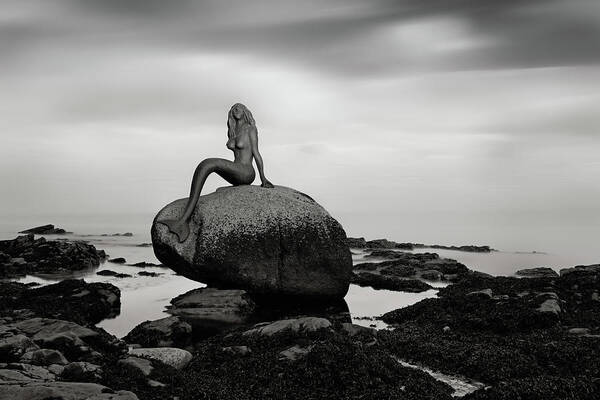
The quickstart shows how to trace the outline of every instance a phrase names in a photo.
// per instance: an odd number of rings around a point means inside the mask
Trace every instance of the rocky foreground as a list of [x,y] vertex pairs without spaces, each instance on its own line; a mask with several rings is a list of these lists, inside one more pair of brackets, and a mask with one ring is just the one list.
[[[37,288],[14,282],[0,282],[0,399],[280,399],[388,399],[450,399],[459,393],[465,399],[597,399],[600,395],[600,265],[574,267],[555,272],[542,268],[519,271],[523,278],[486,276],[472,271],[454,260],[444,259],[434,253],[414,254],[392,249],[370,249],[364,263],[354,266],[354,279],[375,287],[384,278],[387,290],[418,290],[417,285],[437,280],[454,283],[440,290],[437,298],[427,299],[408,307],[385,313],[381,318],[391,329],[377,331],[352,324],[347,307],[341,303],[278,304],[240,289],[199,288],[172,299],[168,318],[141,323],[121,340],[94,326],[99,321],[120,312],[120,290],[113,285],[72,280]],[[34,249],[48,244],[26,236],[2,245],[9,256],[39,254]],[[412,364],[478,383],[462,393]],[[43,258],[27,255],[29,264],[38,266]],[[49,244],[51,248],[63,249],[62,244]],[[98,254],[93,247],[83,254]]]

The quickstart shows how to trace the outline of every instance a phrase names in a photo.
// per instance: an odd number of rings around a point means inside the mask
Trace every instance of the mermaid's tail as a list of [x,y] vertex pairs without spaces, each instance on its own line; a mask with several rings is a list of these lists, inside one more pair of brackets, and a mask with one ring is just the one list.
[[189,224],[187,221],[175,220],[162,220],[164,221],[157,221],[165,225],[169,228],[169,231],[177,235],[179,242],[181,243],[185,241],[189,235],[190,231],[189,230]]

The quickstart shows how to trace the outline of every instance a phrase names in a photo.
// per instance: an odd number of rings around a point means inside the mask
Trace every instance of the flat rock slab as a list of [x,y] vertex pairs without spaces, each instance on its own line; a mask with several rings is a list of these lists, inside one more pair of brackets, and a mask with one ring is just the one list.
[[182,349],[170,347],[163,347],[161,348],[139,348],[130,350],[129,354],[133,356],[158,360],[177,369],[182,369],[192,360],[192,354],[188,351]]
[[314,332],[321,329],[329,329],[332,325],[330,321],[324,318],[316,317],[301,317],[303,318],[279,320],[277,321],[258,324],[243,333],[244,336],[255,335],[272,336],[276,334],[287,332],[298,333]]
[[194,330],[199,329],[209,329],[222,330],[246,323],[252,315],[255,309],[255,304],[243,290],[222,290],[211,288],[200,288],[188,292],[173,299],[167,312],[190,324]]
[[90,383],[62,382],[31,382],[24,384],[14,384],[2,385],[0,388],[0,400],[14,400],[18,399],[35,400],[61,399],[70,400],[137,400],[138,398],[134,393],[127,391],[113,391],[106,387],[98,384]]
[[190,236],[182,243],[159,221],[180,218],[188,199],[180,199],[164,207],[156,216],[152,228],[152,239],[155,254],[160,261],[182,275],[215,287],[244,289],[252,293],[272,295],[343,298],[348,290],[352,268],[351,254],[346,242],[346,235],[340,224],[322,207],[307,195],[286,187],[264,188],[257,186],[241,186],[220,188],[216,192],[200,197],[190,223]]

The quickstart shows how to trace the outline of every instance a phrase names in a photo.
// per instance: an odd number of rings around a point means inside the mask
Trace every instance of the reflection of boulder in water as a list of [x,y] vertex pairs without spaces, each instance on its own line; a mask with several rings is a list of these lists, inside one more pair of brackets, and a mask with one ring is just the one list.
[[351,254],[347,245],[345,232],[339,223],[311,198],[290,188],[280,187],[270,189],[247,185],[243,186],[220,188],[214,193],[200,197],[190,223],[190,234],[186,241],[179,243],[177,237],[160,221],[179,218],[183,212],[187,199],[178,200],[164,207],[155,218],[152,228],[152,239],[155,253],[158,259],[182,275],[215,287],[243,289],[254,294],[311,297],[343,298],[347,292],[352,270]]

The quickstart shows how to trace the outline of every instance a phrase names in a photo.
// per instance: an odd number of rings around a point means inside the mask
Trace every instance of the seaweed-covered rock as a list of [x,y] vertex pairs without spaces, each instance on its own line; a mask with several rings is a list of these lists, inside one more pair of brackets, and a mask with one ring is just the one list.
[[190,324],[175,316],[168,317],[153,321],[147,321],[143,322],[137,326],[123,338],[128,343],[132,343],[139,344],[144,347],[185,347],[190,345],[191,340],[192,328]]
[[552,268],[546,267],[536,267],[534,268],[523,269],[516,271],[516,275],[529,278],[554,278],[560,276]]
[[391,275],[387,275],[371,272],[355,272],[353,275],[352,283],[362,286],[372,287],[375,289],[383,289],[396,291],[415,292],[422,292],[433,288],[432,286],[418,279],[405,278]]
[[118,314],[120,307],[120,291],[116,286],[106,283],[87,283],[82,280],[65,280],[58,283],[37,288],[30,288],[26,285],[12,282],[0,283],[0,313],[16,309],[28,309],[41,316],[68,320],[83,324],[94,324],[104,319]]
[[278,187],[270,189],[247,185],[243,186],[219,188],[216,192],[200,197],[190,223],[190,235],[183,243],[160,221],[179,218],[188,199],[178,200],[164,207],[155,218],[152,228],[152,238],[155,254],[160,261],[186,277],[203,282],[215,287],[244,289],[252,293],[289,296],[343,298],[348,290],[352,267],[351,257],[343,227],[310,197],[290,188]]
[[0,240],[0,252],[11,257],[7,262],[5,256],[0,257],[0,278],[11,278],[28,274],[42,273],[47,274],[65,273],[98,267],[101,259],[101,253],[92,245],[78,241],[48,241],[43,237],[35,239],[33,234],[19,236],[13,240]]

